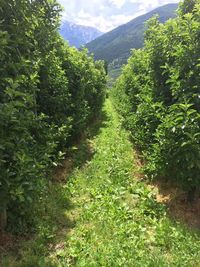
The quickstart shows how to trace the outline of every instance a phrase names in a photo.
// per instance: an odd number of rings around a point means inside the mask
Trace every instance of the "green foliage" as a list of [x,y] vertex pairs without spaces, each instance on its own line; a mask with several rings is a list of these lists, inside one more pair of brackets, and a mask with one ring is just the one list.
[[[92,267],[101,266],[118,267],[122,266],[133,267],[155,266],[160,267],[182,266],[187,267],[199,266],[200,252],[199,232],[194,233],[179,223],[172,222],[166,215],[166,206],[156,201],[157,190],[153,190],[133,176],[138,171],[137,161],[129,139],[129,135],[121,126],[118,118],[109,100],[105,103],[103,126],[95,137],[88,141],[96,153],[84,166],[74,169],[66,185],[51,188],[55,194],[49,193],[45,221],[39,227],[39,233],[36,239],[24,244],[17,257],[3,257],[2,267],[29,267],[33,266],[46,267],[73,267]],[[65,226],[58,218],[65,213]],[[80,158],[85,150],[78,151],[75,160]],[[54,228],[58,227],[62,226],[58,234]],[[69,203],[66,198],[71,199]]]
[[147,170],[153,176],[163,176],[175,180],[184,187],[188,191],[195,187],[200,186],[200,181],[198,177],[199,169],[200,150],[199,135],[200,122],[199,118],[200,114],[200,91],[199,86],[200,82],[199,67],[200,44],[199,40],[200,14],[199,3],[192,1],[186,1],[181,4],[180,9],[184,7],[193,6],[192,10],[188,9],[184,16],[180,11],[178,17],[170,20],[163,25],[159,23],[157,17],[152,18],[148,23],[148,28],[145,34],[145,46],[143,50],[134,51],[122,73],[116,84],[113,94],[115,99],[116,107],[121,115],[125,126],[131,131],[133,139],[138,146],[143,150],[144,155],[148,160]]
[[94,62],[92,58],[87,56],[87,51],[78,52],[77,50],[69,48],[59,36],[58,29],[61,8],[56,1],[45,0],[45,1],[30,0],[7,1],[2,0],[0,8],[0,83],[1,87],[0,98],[0,166],[1,170],[0,191],[1,198],[0,206],[8,211],[9,227],[15,230],[25,231],[27,226],[34,225],[34,207],[38,205],[45,190],[46,181],[45,176],[47,169],[60,160],[70,145],[73,138],[83,131],[93,117],[97,116],[104,98],[105,76],[103,63]]
[[185,1],[181,3],[180,8],[180,12],[183,16],[184,15],[188,13],[192,13],[193,10],[196,2],[196,0],[185,0]]
[[200,114],[193,108],[191,104],[175,104],[170,107],[169,112],[157,129],[156,134],[156,138],[157,142],[153,146],[153,154],[149,156],[150,160],[154,162],[156,170],[160,169],[160,173],[162,173],[169,178],[172,177],[177,180],[177,182],[182,184],[187,191],[194,186],[199,186],[199,177],[198,177],[200,170]]

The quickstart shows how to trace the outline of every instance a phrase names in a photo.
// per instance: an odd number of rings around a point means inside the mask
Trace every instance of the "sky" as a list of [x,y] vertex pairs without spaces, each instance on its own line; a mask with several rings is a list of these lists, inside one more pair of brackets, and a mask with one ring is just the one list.
[[64,8],[63,15],[63,20],[67,20],[74,23],[87,26],[91,26],[96,28],[103,32],[110,31],[118,26],[123,24],[138,16],[146,13],[152,10],[157,7],[170,3],[178,3],[180,0],[57,0]]

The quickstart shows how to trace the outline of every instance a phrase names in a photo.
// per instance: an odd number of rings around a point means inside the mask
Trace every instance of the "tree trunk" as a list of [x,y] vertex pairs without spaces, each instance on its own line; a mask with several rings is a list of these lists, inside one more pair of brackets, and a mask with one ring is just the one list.
[[197,189],[196,186],[195,186],[191,187],[191,188],[188,192],[188,197],[187,198],[188,202],[193,203],[194,203],[194,202],[196,198]]
[[7,213],[5,205],[4,207],[0,207],[0,232],[4,232],[5,229],[7,225]]

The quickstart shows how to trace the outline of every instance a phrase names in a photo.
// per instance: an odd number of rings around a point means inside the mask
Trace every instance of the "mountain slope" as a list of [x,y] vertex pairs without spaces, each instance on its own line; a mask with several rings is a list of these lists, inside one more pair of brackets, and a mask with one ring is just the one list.
[[169,4],[158,8],[144,15],[138,17],[134,19],[128,23],[118,27],[115,29],[105,34],[91,42],[86,45],[90,53],[94,53],[95,59],[103,59],[109,62],[109,63],[116,59],[122,63],[126,62],[126,61],[130,54],[130,49],[135,48],[140,48],[143,46],[144,38],[144,32],[145,28],[144,23],[154,15],[158,13],[160,22],[164,22],[170,18],[176,17],[175,9],[176,10],[179,4]]
[[71,46],[76,46],[77,48],[93,40],[103,34],[103,33],[96,29],[97,28],[89,27],[81,25],[74,24],[67,21],[64,21],[61,26],[60,29],[60,33],[63,37],[64,39],[68,41]]

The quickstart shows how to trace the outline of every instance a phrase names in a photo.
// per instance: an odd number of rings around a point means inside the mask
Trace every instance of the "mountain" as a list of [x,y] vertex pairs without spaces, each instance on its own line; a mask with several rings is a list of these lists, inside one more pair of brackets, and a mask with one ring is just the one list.
[[78,48],[83,45],[93,40],[103,34],[103,33],[96,29],[96,28],[79,25],[71,23],[67,21],[64,21],[61,25],[60,29],[60,33],[63,37],[64,39],[68,41],[71,46],[75,46]]
[[161,7],[157,8],[150,12],[144,15],[138,17],[123,25],[118,27],[110,32],[104,34],[100,37],[87,44],[86,45],[90,53],[94,53],[95,59],[104,59],[109,63],[114,62],[120,65],[126,62],[130,54],[130,50],[133,48],[142,48],[144,40],[145,22],[153,16],[158,13],[160,22],[164,23],[166,21],[170,18],[176,17],[176,9],[178,8],[178,4],[168,4]]

